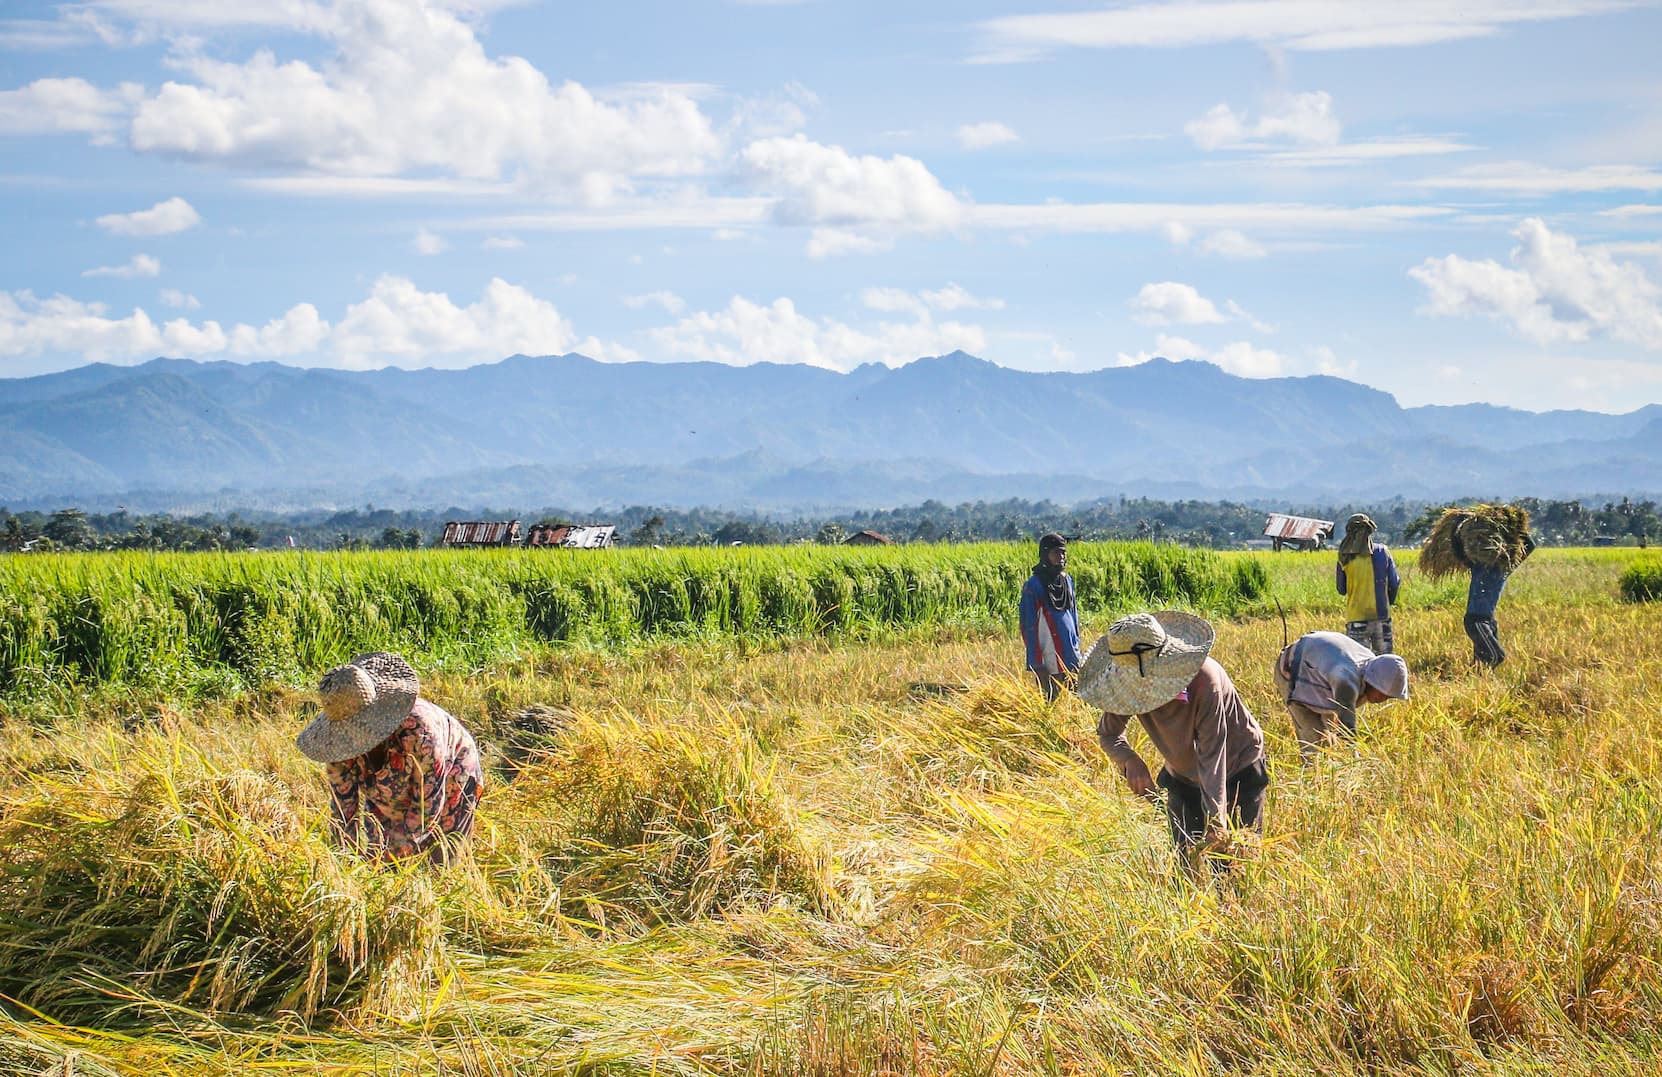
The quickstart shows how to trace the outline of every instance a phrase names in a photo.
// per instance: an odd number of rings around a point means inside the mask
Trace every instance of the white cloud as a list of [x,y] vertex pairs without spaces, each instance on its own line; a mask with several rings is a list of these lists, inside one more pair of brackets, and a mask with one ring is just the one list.
[[426,199],[441,197],[476,199],[514,195],[521,192],[514,183],[471,180],[372,176],[294,175],[269,177],[250,177],[239,180],[238,185],[248,189],[291,197],[384,199],[404,197]]
[[1070,233],[1118,233],[1147,232],[1175,239],[1208,229],[1231,230],[1250,229],[1263,232],[1325,236],[1334,232],[1378,231],[1447,218],[1454,212],[1446,207],[1417,205],[1380,205],[1345,207],[1271,203],[1205,204],[1175,203],[1074,203],[1053,202],[1037,204],[977,204],[965,210],[969,224],[985,228]]
[[1216,350],[1210,350],[1184,338],[1162,334],[1157,337],[1153,352],[1118,353],[1116,366],[1135,366],[1157,357],[1177,361],[1206,361],[1240,377],[1261,378],[1282,376],[1288,366],[1284,357],[1271,350],[1258,348],[1246,341],[1231,342]]
[[1556,169],[1524,162],[1507,162],[1471,166],[1446,176],[1430,177],[1414,181],[1415,186],[1436,189],[1455,189],[1529,195],[1547,195],[1571,192],[1591,192],[1625,190],[1662,191],[1662,172],[1645,166],[1625,165],[1602,165],[1573,170]]
[[749,178],[763,191],[776,197],[770,215],[777,225],[814,227],[809,249],[814,256],[883,250],[900,234],[937,232],[955,227],[963,219],[964,206],[919,160],[901,155],[886,158],[853,155],[839,147],[823,145],[799,136],[755,141],[742,150],[741,159]]
[[1539,218],[1525,220],[1512,234],[1520,243],[1511,252],[1512,269],[1491,260],[1473,261],[1454,255],[1427,259],[1408,273],[1426,288],[1430,298],[1424,312],[1436,315],[1481,315],[1501,320],[1525,337],[1542,344],[1585,341],[1601,335],[1662,352],[1662,288],[1635,264],[1618,262],[1607,253],[1581,249],[1573,237],[1551,231]]
[[1256,118],[1237,113],[1227,104],[1217,104],[1201,117],[1185,125],[1184,130],[1200,148],[1210,150],[1256,144],[1273,140],[1285,140],[1301,144],[1332,145],[1340,141],[1341,124],[1333,113],[1331,96],[1325,92],[1317,92],[1272,95],[1262,113]]
[[118,266],[105,266],[87,270],[81,274],[85,277],[112,277],[128,279],[157,277],[161,270],[161,264],[159,260],[147,254],[136,254],[125,264]]
[[1190,285],[1170,281],[1145,284],[1129,302],[1136,320],[1148,325],[1201,324],[1221,323],[1226,320],[1214,304]]
[[1220,257],[1244,260],[1262,258],[1267,255],[1266,249],[1239,231],[1232,229],[1224,229],[1210,234],[1200,241],[1196,248],[1202,253]]
[[1611,216],[1626,219],[1639,217],[1662,216],[1662,205],[1652,204],[1638,204],[1636,205],[1626,205],[1606,210],[1600,211],[1599,216]]
[[158,354],[162,346],[162,332],[143,310],[137,308],[125,318],[110,317],[104,304],[86,303],[59,294],[41,300],[28,291],[12,293],[0,291],[0,355],[21,356],[54,353],[70,354],[91,362]]
[[280,318],[272,320],[259,329],[246,325],[235,326],[230,338],[230,349],[237,355],[267,357],[291,356],[318,351],[329,337],[330,327],[311,303],[301,303],[293,307]]
[[496,231],[555,231],[559,232],[678,229],[710,229],[765,224],[774,204],[774,199],[755,197],[716,197],[682,192],[679,196],[619,200],[604,208],[488,216],[456,222],[451,226]]
[[350,367],[367,367],[382,361],[412,360],[435,365],[493,360],[515,353],[539,355],[567,352],[574,339],[570,325],[551,303],[499,278],[492,278],[479,301],[461,308],[444,293],[421,292],[408,278],[385,276],[377,280],[368,298],[350,307],[331,333],[330,345],[339,362]]
[[[515,352],[539,354],[568,351],[574,339],[570,326],[551,304],[501,279],[492,279],[478,301],[463,308],[443,293],[422,292],[408,279],[386,276],[377,281],[366,299],[351,306],[333,327],[311,303],[300,303],[260,327],[239,323],[225,329],[215,320],[194,323],[181,317],[159,325],[141,308],[124,317],[112,317],[103,304],[83,302],[59,294],[42,300],[30,292],[0,293],[0,356],[62,355],[88,361],[131,360],[159,355],[198,356],[225,352],[247,358],[309,355],[327,364],[359,368],[385,363],[414,362],[423,365],[457,365],[498,359]],[[198,305],[191,296],[164,293],[164,303],[190,308]],[[615,358],[628,350],[613,348],[610,353]]]
[[43,78],[16,90],[0,91],[0,133],[17,135],[67,133],[108,134],[119,124],[144,90],[136,84],[124,83],[116,91],[105,91],[80,78]]
[[1006,305],[1004,300],[996,297],[978,297],[953,281],[941,289],[920,291],[919,296],[931,308],[942,311],[953,311],[963,309],[1003,309]]
[[491,235],[482,240],[481,247],[486,250],[518,250],[525,246],[524,241],[514,236],[503,236]]
[[1331,347],[1323,345],[1314,349],[1317,371],[1321,374],[1355,380],[1359,370],[1359,362],[1355,360],[1341,361]]
[[185,199],[175,196],[147,209],[124,214],[108,214],[96,218],[96,224],[112,234],[130,236],[161,236],[185,231],[199,224],[201,219],[196,210]]
[[166,322],[162,327],[162,349],[171,356],[192,356],[209,355],[223,351],[227,344],[226,334],[217,322],[209,321],[196,325],[182,318]]
[[1170,48],[1231,42],[1251,42],[1300,51],[1420,45],[1492,35],[1513,23],[1597,15],[1642,6],[1646,0],[1481,0],[1455,5],[1435,0],[1396,0],[1392,3],[1343,3],[1314,0],[1178,0],[1174,2],[1145,2],[1104,10],[1007,16],[980,23],[981,43],[973,58],[981,62],[1022,62],[1065,48]]
[[589,203],[601,203],[639,179],[700,173],[721,148],[719,139],[688,87],[632,85],[604,97],[573,81],[555,84],[522,57],[489,57],[470,26],[447,4],[423,0],[360,0],[327,8],[298,4],[322,17],[296,17],[297,27],[328,39],[335,53],[318,67],[262,49],[242,64],[217,60],[188,49],[177,50],[174,64],[182,74],[137,106],[129,140],[135,150],[265,168],[290,168],[343,176],[386,176],[431,169],[470,180],[518,179],[529,186],[580,195]]
[[621,298],[625,306],[637,310],[656,305],[671,314],[680,314],[685,308],[685,301],[678,295],[665,289],[642,294],[625,296]]
[[1245,341],[1229,343],[1210,355],[1208,359],[1226,371],[1246,378],[1267,378],[1281,376],[1286,370],[1286,360],[1279,354],[1271,350],[1259,348]]
[[425,256],[435,256],[443,253],[449,249],[449,243],[441,236],[424,227],[419,229],[417,233],[411,242],[411,248],[415,253]]
[[1248,324],[1258,332],[1269,333],[1277,333],[1277,327],[1261,321],[1233,300],[1227,300],[1225,305],[1231,316]]
[[1005,307],[1004,300],[993,297],[978,297],[953,281],[940,289],[924,289],[915,293],[893,287],[873,287],[861,291],[861,303],[869,309],[887,312],[908,312],[920,313],[930,310],[950,312],[965,309],[999,310]]
[[159,297],[165,305],[178,309],[195,310],[200,308],[201,303],[195,296],[176,289],[164,289],[159,293]]
[[1020,136],[1010,127],[1000,122],[989,121],[962,125],[956,129],[956,138],[962,148],[970,150],[982,150],[1020,141]]
[[863,362],[901,364],[922,356],[947,353],[954,350],[983,351],[987,337],[980,327],[953,322],[935,323],[926,310],[909,322],[887,322],[864,330],[833,319],[814,319],[800,313],[790,298],[778,298],[766,306],[736,295],[723,310],[693,313],[671,326],[651,330],[649,336],[664,353],[742,366],[758,362],[801,363],[845,371]]
[[1471,151],[1478,148],[1450,138],[1406,137],[1384,137],[1343,144],[1274,151],[1262,155],[1261,159],[1273,164],[1292,167],[1344,167],[1404,158],[1442,155]]

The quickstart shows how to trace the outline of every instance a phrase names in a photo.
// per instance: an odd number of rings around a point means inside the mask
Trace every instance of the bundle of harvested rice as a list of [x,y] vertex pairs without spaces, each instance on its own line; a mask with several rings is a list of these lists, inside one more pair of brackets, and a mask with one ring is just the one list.
[[[1529,524],[1529,513],[1520,507],[1508,505],[1479,504],[1467,507],[1447,509],[1434,526],[1421,551],[1419,565],[1428,577],[1438,579],[1467,571],[1467,561],[1509,572],[1522,563],[1532,548],[1527,539]],[[1464,550],[1465,561],[1458,555],[1457,550]]]

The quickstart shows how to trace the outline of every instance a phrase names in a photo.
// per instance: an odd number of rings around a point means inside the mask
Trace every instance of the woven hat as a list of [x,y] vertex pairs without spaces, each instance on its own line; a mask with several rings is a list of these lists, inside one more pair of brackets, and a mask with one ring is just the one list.
[[348,664],[331,669],[323,675],[318,689],[323,711],[298,735],[296,746],[311,759],[327,763],[340,762],[363,754],[389,737],[411,712],[419,694],[419,681],[413,669],[400,656],[387,652],[371,652],[353,658]]
[[1197,675],[1215,640],[1215,631],[1205,619],[1183,611],[1132,614],[1115,622],[1084,657],[1078,676],[1077,694],[1090,704],[1112,714],[1141,715],[1174,700]]
[[1409,673],[1404,659],[1395,653],[1376,656],[1364,663],[1362,669],[1364,682],[1392,699],[1405,700],[1409,698]]

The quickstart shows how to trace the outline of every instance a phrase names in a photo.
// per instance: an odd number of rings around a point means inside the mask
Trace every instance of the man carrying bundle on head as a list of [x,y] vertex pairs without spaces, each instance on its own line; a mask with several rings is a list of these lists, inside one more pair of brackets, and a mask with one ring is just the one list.
[[[1096,729],[1101,747],[1119,767],[1133,793],[1154,799],[1157,787],[1165,789],[1168,826],[1177,850],[1191,866],[1197,857],[1229,848],[1229,824],[1258,830],[1269,774],[1262,730],[1237,693],[1229,675],[1209,654],[1216,635],[1205,619],[1175,610],[1131,615],[1116,621],[1088,654],[1080,672],[1077,694],[1103,712]],[[1152,778],[1144,761],[1129,745],[1125,732],[1132,716],[1137,716],[1164,763],[1158,778]],[[1213,866],[1220,871],[1228,862],[1219,860]]]
[[1307,634],[1282,649],[1273,670],[1274,681],[1293,721],[1302,759],[1309,763],[1319,746],[1336,743],[1341,736],[1355,735],[1358,709],[1362,703],[1379,703],[1391,699],[1408,699],[1409,673],[1404,659],[1394,654],[1378,655],[1352,638],[1333,632],[1318,631]]
[[1446,510],[1434,526],[1421,553],[1419,565],[1433,580],[1465,571],[1470,573],[1464,628],[1474,647],[1474,660],[1493,669],[1504,661],[1507,655],[1498,638],[1498,626],[1494,614],[1509,575],[1534,551],[1536,544],[1529,532],[1529,516],[1526,510],[1515,506],[1485,504]]
[[1367,514],[1357,513],[1350,516],[1346,523],[1345,535],[1339,547],[1336,580],[1337,592],[1346,596],[1346,635],[1377,654],[1388,654],[1394,650],[1391,611],[1398,594],[1400,579],[1394,559],[1384,545],[1373,541],[1376,525]]
[[1058,533],[1047,533],[1039,539],[1039,560],[1022,590],[1019,603],[1020,624],[1025,646],[1027,667],[1035,674],[1047,701],[1054,700],[1079,667],[1079,633],[1074,582],[1066,572],[1066,539]]

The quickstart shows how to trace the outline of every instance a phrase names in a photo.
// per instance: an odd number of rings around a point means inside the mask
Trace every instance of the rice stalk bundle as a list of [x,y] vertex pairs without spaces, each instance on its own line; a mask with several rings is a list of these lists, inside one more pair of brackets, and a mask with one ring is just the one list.
[[[1434,526],[1420,553],[1419,566],[1430,579],[1439,579],[1460,574],[1468,570],[1468,562],[1510,573],[1528,556],[1530,548],[1526,540],[1530,521],[1528,511],[1513,505],[1480,504],[1446,510]],[[1465,560],[1456,552],[1463,549]]]
[[101,1024],[149,1019],[160,1008],[183,1006],[212,1015],[270,1016],[289,1011],[305,1018],[363,1003],[375,1008],[405,998],[445,960],[437,902],[423,873],[355,871],[306,829],[287,786],[254,771],[215,772],[175,744],[140,752],[114,773],[86,774],[71,782],[45,783],[0,802],[0,922],[6,942],[0,949],[0,992],[58,1018]]

